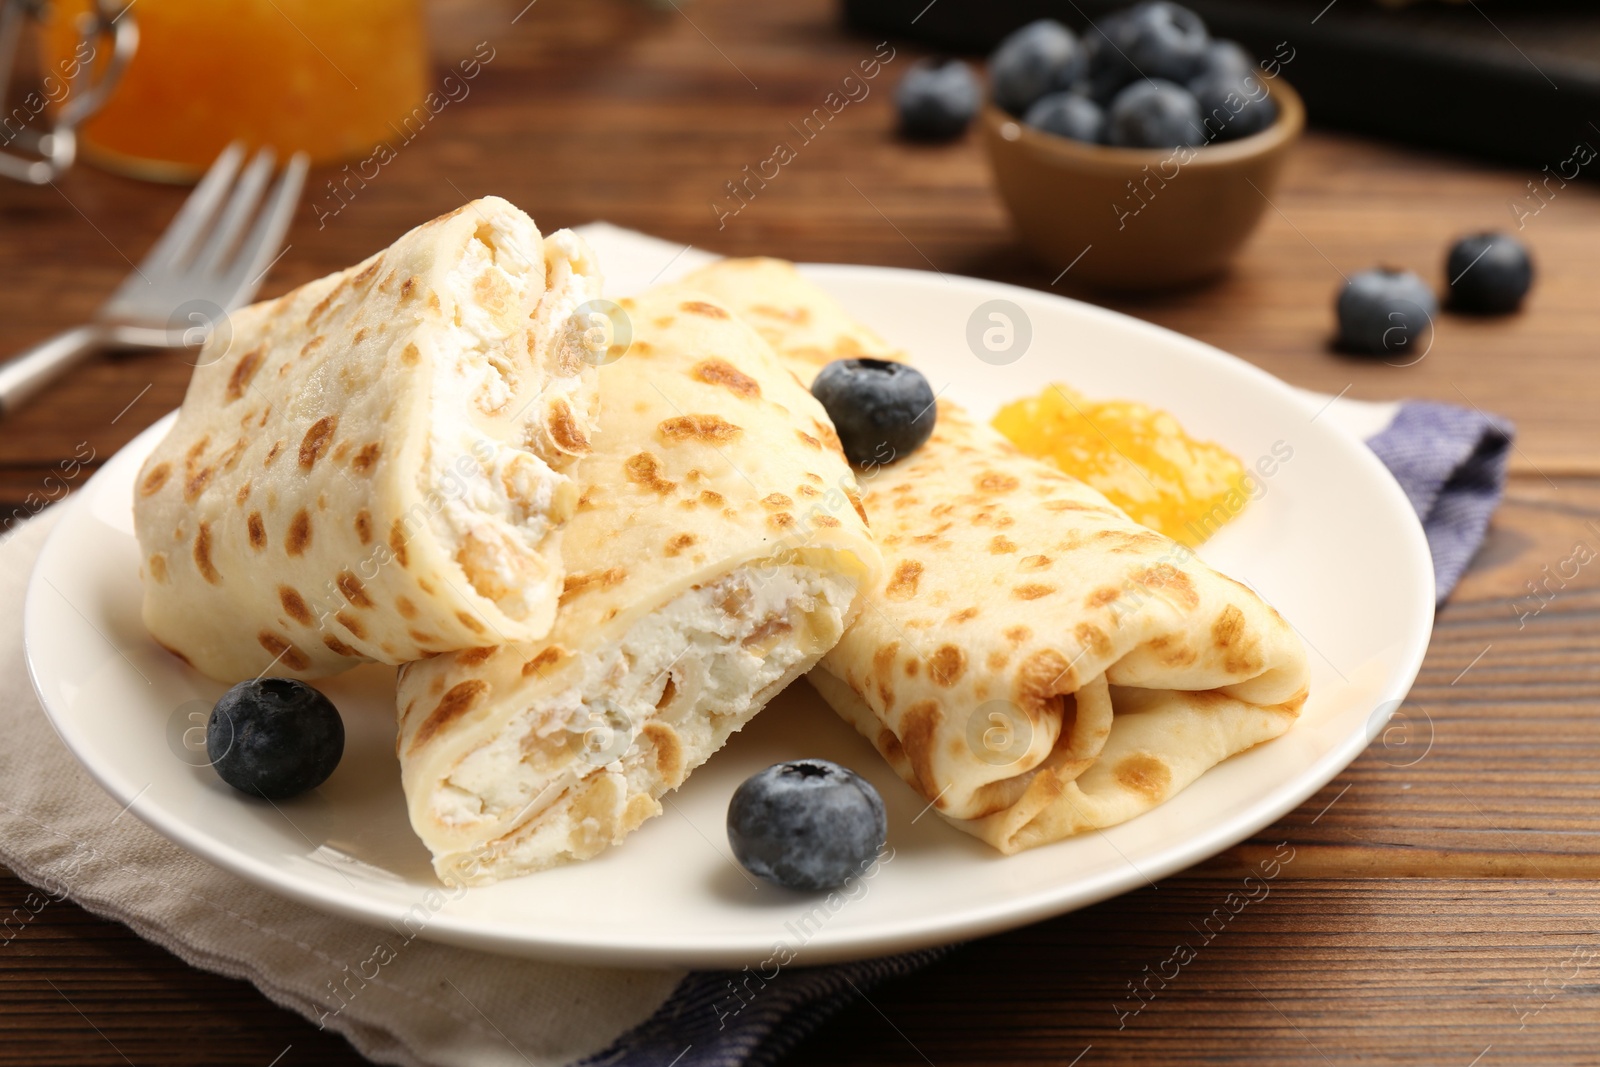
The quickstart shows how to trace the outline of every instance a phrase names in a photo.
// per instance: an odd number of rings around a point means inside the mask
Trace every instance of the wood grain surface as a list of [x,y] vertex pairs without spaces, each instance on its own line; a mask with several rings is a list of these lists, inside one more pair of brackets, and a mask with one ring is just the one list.
[[[1300,148],[1256,236],[1228,277],[1187,292],[1132,298],[1080,292],[1067,276],[1052,290],[1087,298],[1217,344],[1300,386],[1364,398],[1425,397],[1498,411],[1519,425],[1509,496],[1465,582],[1440,615],[1429,656],[1401,719],[1343,774],[1280,824],[1179,878],[1063,918],[963,947],[921,975],[882,989],[822,1027],[791,1056],[794,1063],[1067,1064],[1592,1064],[1600,1061],[1600,642],[1600,563],[1529,598],[1579,542],[1600,552],[1599,305],[1594,296],[1594,249],[1600,246],[1600,192],[1576,183],[1558,191],[1521,233],[1538,259],[1539,280],[1525,313],[1496,321],[1442,315],[1428,357],[1406,369],[1331,354],[1332,302],[1342,274],[1382,262],[1410,267],[1437,281],[1448,239],[1471,229],[1515,226],[1508,205],[1537,174],[1313,131]],[[909,146],[892,137],[891,88],[918,53],[902,43],[863,101],[849,105],[736,215],[717,223],[726,183],[760,161],[879,43],[843,33],[827,0],[764,5],[712,0],[659,8],[620,0],[442,0],[431,5],[439,71],[486,41],[495,52],[466,99],[452,105],[343,204],[327,189],[337,170],[314,175],[284,256],[262,290],[269,296],[362,258],[416,223],[490,191],[519,202],[547,229],[601,218],[721,252],[940,269],[1051,289],[1052,277],[1017,251],[975,138],[944,146]],[[0,952],[0,1064],[340,1064],[360,1062],[347,1045],[273,1006],[247,986],[205,974],[64,901],[46,906]],[[0,337],[14,350],[83,320],[154,240],[186,193],[79,167],[52,189],[0,184]],[[71,490],[60,464],[74,457],[93,467],[181,400],[189,369],[177,355],[99,359],[0,424],[0,521],[32,513]],[[1239,913],[1135,1014],[1128,984],[1163,970],[1248,870],[1286,841],[1295,854],[1266,897]],[[0,876],[0,913],[24,905],[30,887]]]

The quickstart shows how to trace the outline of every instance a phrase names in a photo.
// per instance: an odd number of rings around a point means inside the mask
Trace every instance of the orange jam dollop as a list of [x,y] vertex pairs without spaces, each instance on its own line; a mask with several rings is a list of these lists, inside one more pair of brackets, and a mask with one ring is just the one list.
[[1195,440],[1170,413],[1130,400],[1092,400],[1066,386],[1056,383],[1036,395],[1006,404],[993,419],[993,425],[1026,454],[1047,460],[1096,489],[1139,523],[1193,548],[1241,512],[1249,499],[1244,466],[1237,457],[1215,443]]

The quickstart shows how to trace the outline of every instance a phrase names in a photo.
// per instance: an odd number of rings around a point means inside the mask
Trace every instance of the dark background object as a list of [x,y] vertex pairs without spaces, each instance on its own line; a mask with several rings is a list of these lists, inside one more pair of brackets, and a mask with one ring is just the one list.
[[[1534,165],[1571,180],[1574,170],[1591,178],[1600,168],[1570,162],[1579,142],[1600,147],[1600,142],[1600,14],[1592,3],[1549,2],[1508,5],[1487,0],[1392,9],[1364,0],[1191,0],[1185,4],[1203,17],[1214,36],[1236,39],[1259,58],[1282,56],[1282,74],[1302,93],[1312,123]],[[1033,19],[1053,16],[1077,31],[1128,2],[1124,0],[915,0],[841,0],[846,21],[856,28],[911,38],[950,51],[984,54],[1006,33]]]

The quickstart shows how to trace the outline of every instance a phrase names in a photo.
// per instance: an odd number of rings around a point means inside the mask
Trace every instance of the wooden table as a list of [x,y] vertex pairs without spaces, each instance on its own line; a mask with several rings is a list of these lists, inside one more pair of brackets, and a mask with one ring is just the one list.
[[[1422,396],[1505,413],[1521,430],[1507,499],[1471,572],[1443,612],[1410,705],[1407,731],[1376,745],[1298,812],[1201,868],[1088,910],[971,945],[824,1024],[791,1059],[806,1064],[1172,1063],[1591,1064],[1600,1062],[1600,640],[1600,566],[1586,567],[1533,616],[1518,601],[1579,543],[1600,547],[1600,456],[1596,450],[1600,309],[1592,266],[1600,238],[1600,198],[1590,186],[1565,187],[1523,230],[1542,272],[1525,314],[1491,322],[1443,316],[1429,357],[1407,370],[1338,358],[1327,350],[1338,274],[1386,261],[1436,275],[1452,234],[1513,224],[1507,205],[1536,174],[1316,133],[1306,138],[1258,234],[1228,278],[1186,294],[1100,302],[1217,344],[1299,385],[1362,398]],[[603,218],[723,252],[940,269],[1048,288],[1051,278],[1015,249],[975,139],[940,147],[909,147],[892,138],[891,87],[917,52],[903,45],[864,101],[850,105],[723,229],[709,206],[875,47],[840,30],[827,0],[766,4],[709,0],[658,10],[623,0],[542,0],[511,23],[527,0],[453,0],[435,5],[437,58],[448,65],[488,40],[495,56],[471,88],[321,227],[313,204],[333,205],[318,174],[265,294],[273,294],[362,258],[415,223],[490,191],[524,205],[546,229]],[[248,986],[195,971],[122,929],[57,903],[32,922],[0,959],[0,1064],[268,1064],[286,1048],[283,1067],[359,1062],[347,1045],[273,1006]],[[160,231],[185,194],[80,168],[51,190],[0,184],[0,318],[11,349],[83,320]],[[45,480],[59,461],[90,448],[102,460],[180,401],[189,370],[177,357],[100,361],[0,426],[0,515],[51,492]],[[1239,912],[1141,1007],[1128,990],[1167,960],[1283,841],[1294,852],[1266,896]],[[28,887],[0,877],[0,912],[21,904]]]

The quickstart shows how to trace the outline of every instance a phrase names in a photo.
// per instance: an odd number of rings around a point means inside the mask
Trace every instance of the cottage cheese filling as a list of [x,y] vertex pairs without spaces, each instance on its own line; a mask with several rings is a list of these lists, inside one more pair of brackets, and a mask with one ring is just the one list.
[[[436,359],[428,456],[422,475],[432,531],[461,566],[474,590],[517,620],[559,595],[559,571],[540,560],[541,543],[570,512],[577,495],[568,478],[550,467],[553,452],[537,448],[546,417],[556,403],[581,416],[584,408],[574,398],[584,383],[586,364],[562,351],[571,333],[566,324],[576,308],[598,295],[600,281],[585,244],[568,230],[544,238],[542,270],[520,251],[538,246],[539,236],[525,220],[500,216],[483,223],[444,283],[455,297],[456,316],[449,330],[448,358]],[[508,443],[483,431],[484,420],[513,418],[521,428]],[[541,373],[542,381],[522,381],[528,373]],[[525,310],[538,299],[531,317]]]
[[[747,712],[753,699],[804,661],[821,654],[817,633],[838,634],[855,592],[845,579],[798,565],[784,565],[755,573],[748,569],[733,572],[714,583],[685,592],[635,624],[615,640],[583,654],[582,674],[575,683],[519,713],[491,739],[462,758],[431,798],[435,816],[448,825],[460,826],[486,820],[519,822],[543,809],[584,776],[636,755],[639,732],[654,719],[691,735],[697,719]],[[711,754],[699,751],[694,762]]]

